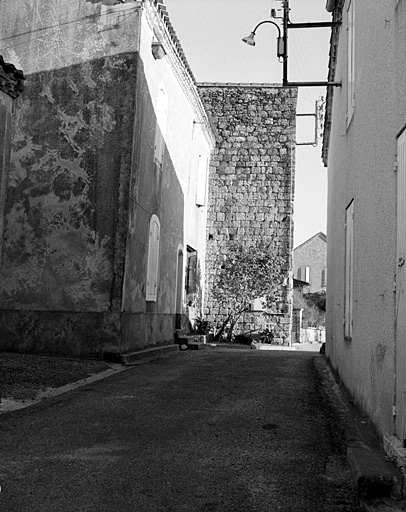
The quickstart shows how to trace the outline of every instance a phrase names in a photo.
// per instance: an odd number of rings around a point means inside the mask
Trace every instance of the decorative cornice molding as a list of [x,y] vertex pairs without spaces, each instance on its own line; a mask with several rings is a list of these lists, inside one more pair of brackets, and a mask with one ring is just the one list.
[[0,54],[0,90],[2,91],[14,99],[18,97],[23,91],[24,83],[25,78],[21,70],[17,70],[13,64],[8,63],[4,62],[3,58]]

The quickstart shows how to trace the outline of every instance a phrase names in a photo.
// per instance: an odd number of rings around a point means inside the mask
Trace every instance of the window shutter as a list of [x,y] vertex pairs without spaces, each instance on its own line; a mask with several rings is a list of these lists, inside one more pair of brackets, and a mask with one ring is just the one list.
[[188,257],[187,278],[187,292],[188,294],[197,292],[197,251],[188,252]]
[[155,215],[151,218],[149,234],[148,255],[147,273],[146,296],[146,301],[156,301],[157,297],[158,279],[159,248],[160,232],[160,228],[159,219]]
[[205,205],[206,203],[207,176],[208,164],[208,157],[201,155],[199,155],[198,162],[197,170],[196,193],[196,205],[201,206]]
[[305,277],[304,281],[308,283],[310,283],[310,267],[304,267],[304,275]]
[[326,269],[323,269],[321,273],[321,287],[326,287]]
[[346,337],[352,337],[353,317],[353,235],[354,204],[352,201],[346,210],[345,257],[345,312],[344,323],[345,331],[344,333]]
[[154,155],[154,159],[161,169],[162,167],[165,148],[166,130],[167,126],[168,104],[167,96],[162,86],[159,90],[158,94],[156,112],[156,125],[155,132]]
[[309,283],[310,275],[310,267],[300,267],[297,272],[297,277],[298,279],[303,281]]

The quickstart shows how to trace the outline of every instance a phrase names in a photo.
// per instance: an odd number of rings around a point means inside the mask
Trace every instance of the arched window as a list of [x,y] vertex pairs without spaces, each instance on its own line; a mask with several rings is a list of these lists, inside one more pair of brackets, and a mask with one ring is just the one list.
[[159,88],[156,107],[156,126],[155,133],[154,156],[154,160],[159,169],[162,169],[164,156],[167,121],[168,109],[168,100],[167,95],[163,86],[160,86]]
[[157,299],[158,276],[159,258],[160,225],[160,221],[156,215],[152,215],[150,222],[149,231],[148,257],[147,270],[146,297],[146,301],[156,301]]

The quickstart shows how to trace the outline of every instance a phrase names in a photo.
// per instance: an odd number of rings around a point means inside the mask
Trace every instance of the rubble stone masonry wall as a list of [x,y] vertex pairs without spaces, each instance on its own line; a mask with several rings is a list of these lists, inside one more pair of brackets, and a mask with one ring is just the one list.
[[279,285],[270,314],[248,312],[238,325],[237,332],[245,332],[267,326],[274,328],[276,343],[289,344],[290,340],[292,302],[291,279],[292,264],[293,204],[295,128],[297,89],[268,84],[230,84],[208,83],[198,85],[201,97],[211,120],[216,136],[216,147],[213,153],[210,167],[206,265],[205,315],[208,320],[217,324],[227,315],[227,309],[218,307],[213,300],[211,292],[216,275],[221,266],[221,261],[231,244],[241,243],[248,246],[256,244],[260,241],[270,242],[274,251],[285,260],[280,270]]

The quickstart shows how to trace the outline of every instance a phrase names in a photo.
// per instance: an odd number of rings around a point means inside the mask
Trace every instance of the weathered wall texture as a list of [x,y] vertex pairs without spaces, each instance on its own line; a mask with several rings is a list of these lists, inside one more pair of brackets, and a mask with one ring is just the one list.
[[[196,114],[203,109],[188,71],[177,56],[161,15],[152,0],[107,6],[105,1],[78,2],[73,5],[67,0],[37,0],[29,3],[21,0],[0,8],[1,30],[9,42],[8,54],[27,69],[26,91],[15,114],[11,162],[5,204],[5,225],[0,291],[0,340],[2,349],[80,355],[99,355],[106,351],[122,351],[173,341],[178,247],[186,244],[184,223],[186,190],[181,184],[190,181],[192,152],[184,152],[191,143],[195,120],[203,134],[205,121]],[[168,124],[186,125],[187,134],[178,130],[178,150],[174,149],[171,135],[165,136],[164,164],[159,172],[154,162],[154,149],[158,85],[164,83],[169,93]],[[149,225],[153,213],[161,219],[159,283],[157,302],[147,303],[145,296]],[[161,61],[152,58],[151,43],[159,32],[169,56]],[[194,205],[188,216],[198,219],[203,244],[206,215]],[[211,144],[208,135],[200,137],[194,152],[209,155]],[[176,151],[182,151],[186,165],[181,165]]]
[[3,57],[0,55],[0,269],[3,249],[4,220],[5,204],[7,196],[8,175],[10,164],[12,119],[13,103],[20,95],[23,89],[24,77],[21,70],[17,70],[13,64],[4,62]]
[[10,160],[10,155],[11,143],[10,145],[11,133],[12,105],[12,98],[5,93],[0,88],[0,269],[3,249],[4,216],[6,196],[8,176],[8,172]]
[[[226,316],[227,310],[221,310],[214,304],[210,291],[223,255],[227,254],[229,244],[242,244],[249,246],[261,241],[270,242],[275,253],[283,257],[285,262],[278,277],[280,284],[268,323],[276,324],[276,342],[289,344],[291,319],[291,290],[289,285],[291,269],[295,124],[297,90],[264,84],[201,84],[199,90],[216,132],[216,148],[211,159],[207,235],[206,280],[206,312],[208,320],[217,322]],[[265,319],[253,314],[246,314],[239,326],[239,331],[247,331],[262,326]]]
[[[18,2],[2,7],[10,44],[8,54],[27,70],[26,89],[15,112],[10,173],[8,177],[0,293],[0,330],[3,347],[9,349],[88,354],[100,351],[106,339],[115,344],[119,343],[119,320],[128,212],[128,191],[131,168],[131,155],[135,102],[134,93],[137,67],[134,44],[129,44],[129,27],[120,23],[119,10],[111,14],[103,13],[101,4],[77,4],[73,7],[67,2],[38,2]],[[110,25],[112,21],[118,22],[114,30]],[[133,8],[136,21],[139,15]],[[84,312],[92,312],[86,319]]]
[[323,291],[326,291],[326,286],[327,280],[326,276],[327,264],[327,238],[324,234],[320,232],[298,246],[293,250],[293,277],[303,281],[305,280],[304,274],[299,277],[298,270],[304,267],[309,267],[310,272],[309,280],[310,286],[305,288],[305,293],[311,293]]
[[129,54],[112,59],[101,59],[86,64],[86,70],[80,65],[66,69],[30,75],[17,115],[12,161],[5,215],[6,220],[0,307],[4,309],[11,305],[19,309],[38,310],[102,311],[114,307],[113,300],[120,291],[115,286],[115,278],[120,279],[114,267],[118,250],[124,251],[122,236],[117,237],[117,228],[126,229],[117,223],[117,210],[120,193],[120,183],[125,186],[129,174],[131,154],[121,149],[131,147],[134,103],[135,62]]

